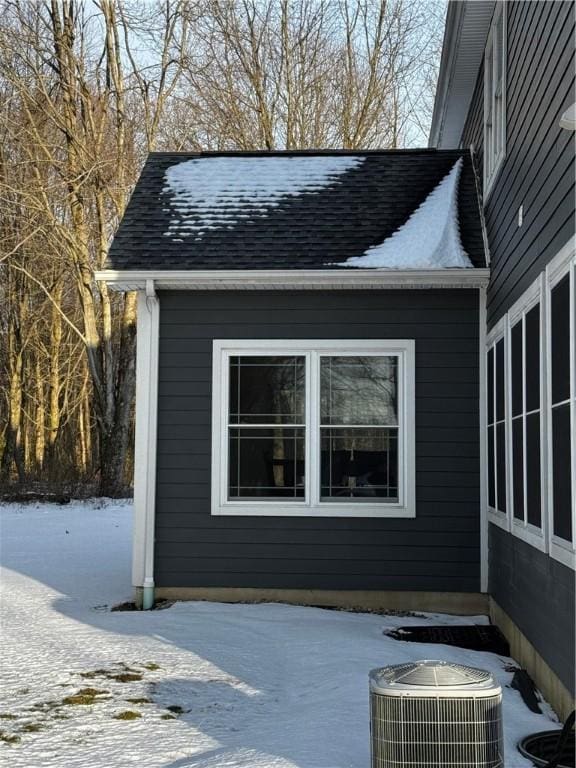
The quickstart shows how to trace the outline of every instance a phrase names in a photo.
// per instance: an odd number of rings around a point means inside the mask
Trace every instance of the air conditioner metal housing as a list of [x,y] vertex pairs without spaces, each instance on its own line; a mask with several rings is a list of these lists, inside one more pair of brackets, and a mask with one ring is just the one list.
[[501,708],[502,698],[501,688],[489,672],[471,667],[434,660],[423,660],[373,670],[370,674],[371,742],[372,768],[503,768],[504,764]]

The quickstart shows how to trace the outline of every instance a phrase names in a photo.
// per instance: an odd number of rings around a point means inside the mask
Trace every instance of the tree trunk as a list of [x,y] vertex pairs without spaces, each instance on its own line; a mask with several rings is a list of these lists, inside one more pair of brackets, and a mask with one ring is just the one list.
[[136,314],[137,296],[135,292],[125,294],[124,314],[122,321],[122,331],[118,369],[118,384],[116,390],[116,406],[111,428],[104,436],[104,443],[101,450],[100,491],[103,495],[114,497],[123,495],[126,491],[126,480],[125,476],[126,458],[132,432],[131,427],[133,416],[133,408],[135,381],[135,360]]
[[45,445],[45,405],[44,386],[39,359],[37,359],[35,368],[36,380],[36,402],[35,425],[35,463],[38,470],[42,471],[44,465]]

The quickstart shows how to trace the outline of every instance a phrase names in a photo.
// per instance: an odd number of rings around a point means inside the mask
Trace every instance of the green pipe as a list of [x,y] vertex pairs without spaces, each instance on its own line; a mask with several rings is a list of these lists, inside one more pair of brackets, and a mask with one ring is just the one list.
[[155,599],[155,594],[154,583],[153,579],[148,577],[144,580],[142,596],[142,610],[149,610],[154,607]]

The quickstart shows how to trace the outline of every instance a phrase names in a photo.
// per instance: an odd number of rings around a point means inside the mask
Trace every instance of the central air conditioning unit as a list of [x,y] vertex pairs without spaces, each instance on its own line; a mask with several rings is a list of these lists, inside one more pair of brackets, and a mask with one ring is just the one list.
[[471,667],[439,661],[425,660],[373,670],[370,674],[371,734],[372,768],[504,768],[501,708],[502,690],[489,672]]

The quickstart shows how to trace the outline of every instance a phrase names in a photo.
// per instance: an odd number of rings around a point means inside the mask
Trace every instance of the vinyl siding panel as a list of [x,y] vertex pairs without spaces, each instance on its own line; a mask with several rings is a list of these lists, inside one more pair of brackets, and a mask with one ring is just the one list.
[[[478,292],[457,290],[358,292],[166,292],[160,294],[160,357],[155,576],[159,586],[226,586],[233,587],[457,591],[479,591],[478,301]],[[416,340],[416,454],[417,518],[409,519],[250,517],[211,517],[210,500],[212,340],[216,338],[325,339],[368,338],[379,339],[412,338]]]
[[[575,101],[574,6],[572,2],[511,2],[507,4],[508,22],[507,101],[507,136],[506,157],[485,206],[486,226],[491,255],[492,276],[488,292],[488,322],[491,327],[515,302],[574,233],[574,151],[573,134],[558,127],[563,112]],[[474,146],[480,171],[483,163],[483,68],[482,64],[462,139],[463,146]],[[525,210],[523,227],[517,226],[518,210],[521,204]]]
[[[506,157],[485,204],[485,215],[492,274],[487,296],[488,324],[491,328],[525,291],[574,233],[574,135],[558,127],[561,114],[575,101],[574,6],[572,2],[520,2],[507,2],[507,132]],[[574,690],[574,572],[511,534],[491,524],[489,539],[489,591],[570,690]],[[483,62],[462,137],[462,146],[474,146],[480,179],[483,160]],[[522,204],[524,212],[523,226],[518,228],[518,210]]]
[[575,600],[574,572],[565,566],[521,540],[496,526],[490,524],[489,541],[491,557],[489,581],[489,590],[496,601],[508,614],[570,691],[574,694]]

